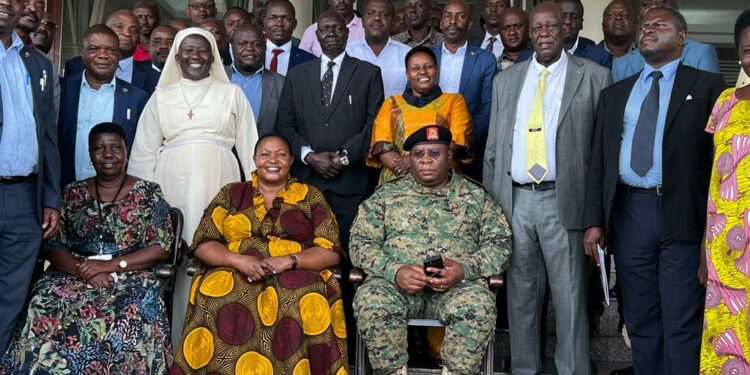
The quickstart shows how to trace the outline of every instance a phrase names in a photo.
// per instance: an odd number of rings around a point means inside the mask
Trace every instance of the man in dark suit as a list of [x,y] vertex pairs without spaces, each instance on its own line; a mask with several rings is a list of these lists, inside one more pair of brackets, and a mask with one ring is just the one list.
[[[129,83],[134,81],[139,82],[143,82],[143,71],[135,68],[133,56],[139,39],[140,31],[138,20],[131,11],[122,9],[112,13],[107,19],[105,24],[113,30],[118,37],[120,56],[120,60],[116,72],[117,77]],[[62,77],[75,75],[81,73],[84,69],[84,65],[81,56],[77,56],[67,61],[63,70]]]
[[706,206],[712,162],[712,137],[704,131],[714,103],[725,85],[720,75],[682,65],[680,58],[687,39],[686,21],[679,12],[669,6],[658,6],[646,11],[641,21],[639,47],[646,64],[641,72],[615,84],[603,91],[597,111],[596,127],[587,181],[584,243],[587,254],[594,256],[598,246],[604,247],[606,237],[614,256],[624,309],[624,317],[632,345],[635,373],[654,374],[698,374],[705,290],[699,283],[698,274],[706,214]]
[[0,297],[0,352],[4,352],[14,326],[14,321],[23,308],[31,281],[32,273],[42,239],[50,236],[58,229],[60,198],[59,181],[59,157],[54,115],[52,65],[41,53],[24,45],[22,40],[14,32],[24,9],[24,1],[3,2],[1,7],[6,16],[0,18],[0,36],[5,52],[0,59],[0,126],[0,194],[2,198],[0,214]]
[[484,184],[511,220],[513,231],[513,250],[507,275],[508,305],[512,373],[517,374],[537,374],[542,372],[541,342],[542,306],[548,279],[556,314],[556,336],[555,365],[558,374],[589,374],[589,336],[586,303],[587,260],[582,248],[586,177],[594,128],[595,113],[601,90],[611,82],[608,70],[588,60],[574,56],[564,50],[562,38],[563,14],[559,5],[544,1],[531,12],[530,36],[536,52],[533,59],[518,64],[496,76],[493,84],[492,115],[485,157]]
[[236,29],[232,43],[232,48],[234,56],[234,64],[226,69],[231,81],[239,86],[246,96],[251,106],[257,126],[259,136],[274,132],[276,122],[279,99],[284,82],[284,76],[268,70],[263,67],[265,56],[265,42],[262,30],[255,25],[243,24]]
[[267,37],[265,60],[265,67],[270,70],[278,73],[282,75],[287,75],[288,71],[294,67],[307,61],[315,59],[315,56],[310,53],[299,48],[293,43],[292,34],[297,24],[295,9],[293,5],[287,0],[271,0],[266,5],[265,17],[263,26]]
[[[597,46],[592,40],[579,36],[580,31],[582,30],[584,9],[580,0],[555,0],[563,10],[564,18],[564,22],[562,26],[563,38],[566,51],[577,57],[581,57],[592,61],[611,70],[613,59],[612,55]],[[524,61],[530,58],[534,50],[528,50],[519,57],[519,60]]]
[[290,71],[286,78],[279,103],[276,128],[289,139],[292,145],[295,161],[291,174],[304,182],[313,184],[322,191],[336,215],[340,230],[340,237],[345,249],[348,242],[349,230],[358,206],[368,191],[368,171],[365,165],[365,157],[369,148],[372,123],[383,101],[383,84],[379,68],[369,63],[349,57],[344,51],[348,32],[344,19],[337,13],[329,11],[320,16],[317,35],[323,51],[321,57],[307,62]]
[[444,6],[441,26],[445,41],[433,47],[439,67],[439,85],[443,92],[452,93],[460,93],[464,98],[472,118],[473,133],[471,147],[474,162],[466,167],[465,174],[474,179],[481,181],[482,171],[482,162],[489,124],[492,94],[492,80],[497,70],[496,60],[493,54],[478,47],[468,44],[466,37],[471,26],[470,13],[470,8],[464,0],[452,0]]
[[117,35],[105,25],[98,24],[89,28],[82,37],[83,45],[81,53],[85,68],[85,72],[64,78],[61,83],[61,106],[58,122],[59,144],[61,159],[61,178],[60,183],[63,187],[70,182],[92,177],[95,173],[88,154],[88,134],[90,129],[102,122],[114,122],[123,127],[126,135],[126,146],[130,149],[134,138],[138,119],[149,94],[134,86],[115,77],[119,51],[117,47]]
[[485,0],[480,20],[484,20],[483,28],[485,33],[472,39],[469,43],[492,53],[498,62],[503,54],[504,46],[502,43],[500,34],[502,29],[501,22],[502,15],[506,9],[511,7],[510,0]]
[[155,27],[151,34],[149,42],[150,60],[142,62],[136,62],[135,68],[141,70],[144,74],[134,74],[134,79],[131,83],[135,86],[143,89],[149,96],[153,94],[157,85],[163,68],[165,64],[174,41],[177,31],[169,25],[160,25]]

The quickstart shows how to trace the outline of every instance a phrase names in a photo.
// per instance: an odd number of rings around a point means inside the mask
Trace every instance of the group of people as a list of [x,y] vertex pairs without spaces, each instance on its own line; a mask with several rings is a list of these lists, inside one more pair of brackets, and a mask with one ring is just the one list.
[[[675,0],[643,0],[636,10],[628,0],[612,0],[602,14],[603,41],[598,44],[581,36],[584,10],[580,0],[543,1],[528,13],[504,0],[485,0],[479,21],[464,0],[451,0],[439,8],[429,0],[407,0],[405,9],[396,10],[389,0],[367,0],[358,14],[351,0],[328,0],[330,8],[296,40],[296,12],[289,0],[255,0],[252,12],[230,7],[219,20],[212,0],[188,0],[185,18],[162,23],[157,4],[139,0],[132,10],[118,10],[83,34],[81,54],[67,62],[59,77],[47,57],[55,27],[40,1],[0,0],[0,209],[0,374],[102,373],[139,374],[243,373],[347,374],[355,332],[361,333],[375,374],[407,374],[407,321],[411,318],[435,318],[445,325],[444,334],[427,334],[428,347],[437,348],[446,374],[477,374],[487,345],[493,342],[497,318],[496,295],[485,280],[505,271],[512,374],[541,374],[545,295],[554,302],[556,331],[555,367],[559,374],[588,374],[592,316],[602,304],[598,271],[600,247],[615,256],[619,302],[632,347],[635,374],[735,374],[750,371],[750,328],[747,292],[750,287],[750,215],[744,159],[750,151],[750,132],[746,126],[750,87],[725,89],[715,48],[688,38],[688,26]],[[165,306],[157,268],[177,246],[170,207],[182,210],[187,254],[200,264],[193,275],[184,264],[177,270],[172,306]],[[750,10],[736,19],[735,42],[742,71],[750,71]],[[367,276],[357,290],[330,270],[360,268]],[[32,271],[40,257],[50,265],[32,285]],[[485,34],[469,41],[469,30],[477,20]]]

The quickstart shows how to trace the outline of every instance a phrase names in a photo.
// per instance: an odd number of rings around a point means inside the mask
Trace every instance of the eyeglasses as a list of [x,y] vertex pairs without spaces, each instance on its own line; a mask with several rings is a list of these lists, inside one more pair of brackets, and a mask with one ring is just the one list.
[[40,23],[48,30],[53,31],[57,29],[58,27],[58,25],[52,21],[42,20]]
[[192,10],[199,10],[203,9],[208,10],[215,8],[215,3],[211,2],[209,3],[191,3],[187,6]]

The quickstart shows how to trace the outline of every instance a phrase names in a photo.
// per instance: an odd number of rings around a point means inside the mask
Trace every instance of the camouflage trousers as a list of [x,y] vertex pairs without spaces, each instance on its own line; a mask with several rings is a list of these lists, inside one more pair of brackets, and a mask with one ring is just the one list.
[[368,351],[370,362],[376,374],[392,374],[407,363],[407,320],[411,318],[437,319],[447,326],[441,351],[441,356],[446,367],[454,374],[479,374],[484,353],[492,334],[494,334],[496,317],[495,296],[488,288],[484,280],[478,280],[457,285],[445,293],[424,292],[412,295],[401,290],[393,283],[377,277],[369,277],[357,290],[354,300],[354,311],[358,328],[361,333]]

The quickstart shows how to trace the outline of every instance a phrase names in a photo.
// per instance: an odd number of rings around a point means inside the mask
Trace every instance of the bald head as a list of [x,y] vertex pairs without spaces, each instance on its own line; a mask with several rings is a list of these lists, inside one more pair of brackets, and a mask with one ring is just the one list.
[[519,52],[526,49],[528,39],[529,21],[526,13],[523,9],[516,7],[512,7],[504,10],[500,17],[500,37],[503,44],[504,48],[510,52]]
[[646,10],[652,7],[657,6],[668,6],[673,8],[678,9],[677,0],[640,0],[639,13],[641,17],[644,15]]
[[134,14],[131,11],[124,9],[113,12],[107,19],[105,24],[113,30],[117,34],[118,38],[121,59],[129,58],[133,55],[139,40],[140,30],[138,20]]
[[220,48],[224,46],[226,42],[226,33],[223,22],[217,20],[212,18],[201,20],[201,22],[197,26],[209,32],[214,36],[217,44]]
[[345,48],[348,35],[348,31],[345,20],[339,13],[329,10],[320,15],[317,22],[318,28],[316,31],[316,36],[323,53],[330,58],[334,58],[341,54]]
[[530,14],[530,37],[537,56],[537,61],[544,66],[548,66],[555,62],[559,59],[563,49],[562,31],[563,17],[562,9],[556,3],[548,2],[543,2],[535,7]]

